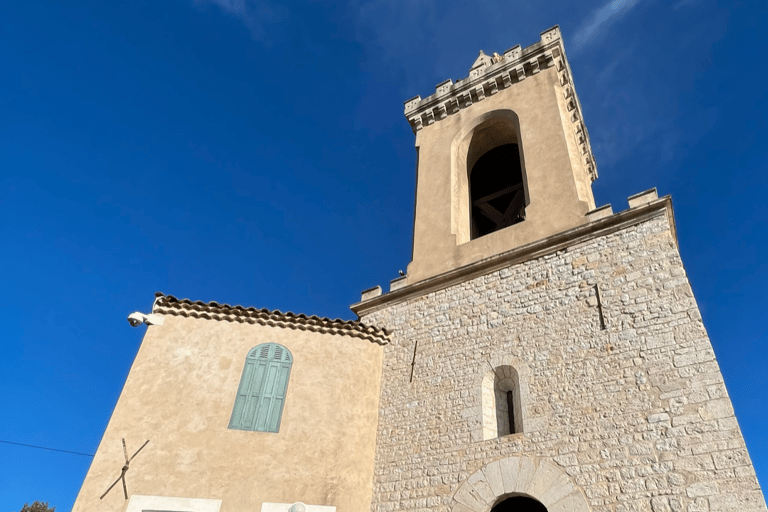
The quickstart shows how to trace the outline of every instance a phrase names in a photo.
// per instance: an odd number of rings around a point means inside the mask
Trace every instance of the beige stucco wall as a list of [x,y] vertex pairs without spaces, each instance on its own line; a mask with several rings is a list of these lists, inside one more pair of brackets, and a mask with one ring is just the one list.
[[[408,283],[411,284],[482,259],[547,237],[585,223],[585,213],[595,207],[591,191],[591,180],[582,164],[574,125],[570,118],[557,70],[550,67],[457,112],[427,126],[417,132],[416,143],[419,153],[413,260],[408,268]],[[526,221],[473,240],[469,240],[468,197],[466,153],[474,129],[497,116],[509,116],[511,111],[519,121],[519,134],[530,203],[526,208]]]
[[[102,500],[98,498],[119,475],[124,461],[120,439],[125,437],[130,455],[148,438],[150,442],[131,464],[127,474],[128,494],[222,499],[222,512],[259,511],[263,502],[292,503],[299,501],[309,504],[335,506],[338,512],[356,512],[370,507],[381,370],[382,346],[357,338],[281,328],[200,319],[166,316],[164,325],[149,327],[103,438],[75,504],[73,512],[123,511],[127,505],[120,483]],[[293,362],[280,429],[278,434],[227,429],[246,356],[251,348],[267,341],[282,344],[292,352]]]

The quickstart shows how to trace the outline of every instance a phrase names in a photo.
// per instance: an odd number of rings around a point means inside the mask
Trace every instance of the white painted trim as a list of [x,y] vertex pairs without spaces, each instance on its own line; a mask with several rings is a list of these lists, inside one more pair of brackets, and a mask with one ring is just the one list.
[[221,508],[222,500],[191,498],[137,495],[132,495],[125,512],[163,511],[178,512],[219,512]]
[[[266,502],[262,504],[261,512],[289,512],[290,507],[294,504],[290,503],[268,503]],[[336,507],[332,506],[324,506],[304,504],[305,512],[336,512]]]

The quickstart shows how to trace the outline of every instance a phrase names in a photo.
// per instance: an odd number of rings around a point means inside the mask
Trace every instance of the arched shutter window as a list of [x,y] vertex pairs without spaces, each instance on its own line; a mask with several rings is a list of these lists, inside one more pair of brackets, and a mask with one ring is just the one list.
[[289,350],[281,345],[273,343],[266,343],[253,348],[247,356],[229,426],[230,429],[248,430],[266,432],[278,432],[292,363],[292,356]]

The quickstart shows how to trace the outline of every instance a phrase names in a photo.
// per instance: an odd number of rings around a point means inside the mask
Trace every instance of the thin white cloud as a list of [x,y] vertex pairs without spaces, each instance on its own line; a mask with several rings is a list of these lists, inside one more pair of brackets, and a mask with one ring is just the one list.
[[637,45],[635,44],[630,44],[624,48],[624,50],[618,53],[611,61],[608,65],[604,66],[602,70],[597,75],[596,84],[606,84],[613,79],[617,69],[623,62],[632,56],[636,49]]
[[580,28],[574,37],[574,50],[578,52],[592,42],[597,36],[603,32],[610,26],[622,19],[628,12],[640,2],[640,0],[610,0],[609,2],[593,12],[587,21]]
[[267,29],[271,26],[280,22],[288,15],[283,7],[271,5],[265,1],[249,0],[192,0],[195,6],[201,8],[209,5],[213,5],[220,9],[224,13],[237,18],[249,29],[253,38],[262,41],[267,42]]

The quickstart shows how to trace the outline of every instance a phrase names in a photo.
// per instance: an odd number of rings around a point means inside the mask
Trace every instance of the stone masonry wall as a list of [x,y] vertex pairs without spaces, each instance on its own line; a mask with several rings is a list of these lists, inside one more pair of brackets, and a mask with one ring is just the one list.
[[[468,476],[492,461],[508,456],[527,456],[550,461],[562,468],[585,496],[593,512],[766,511],[766,506],[664,211],[650,220],[543,257],[515,265],[367,314],[361,321],[393,330],[391,345],[385,345],[372,511],[451,511],[453,495]],[[483,441],[482,380],[490,368],[513,365],[521,377],[524,432]],[[413,381],[409,382],[414,351],[417,342]]]

